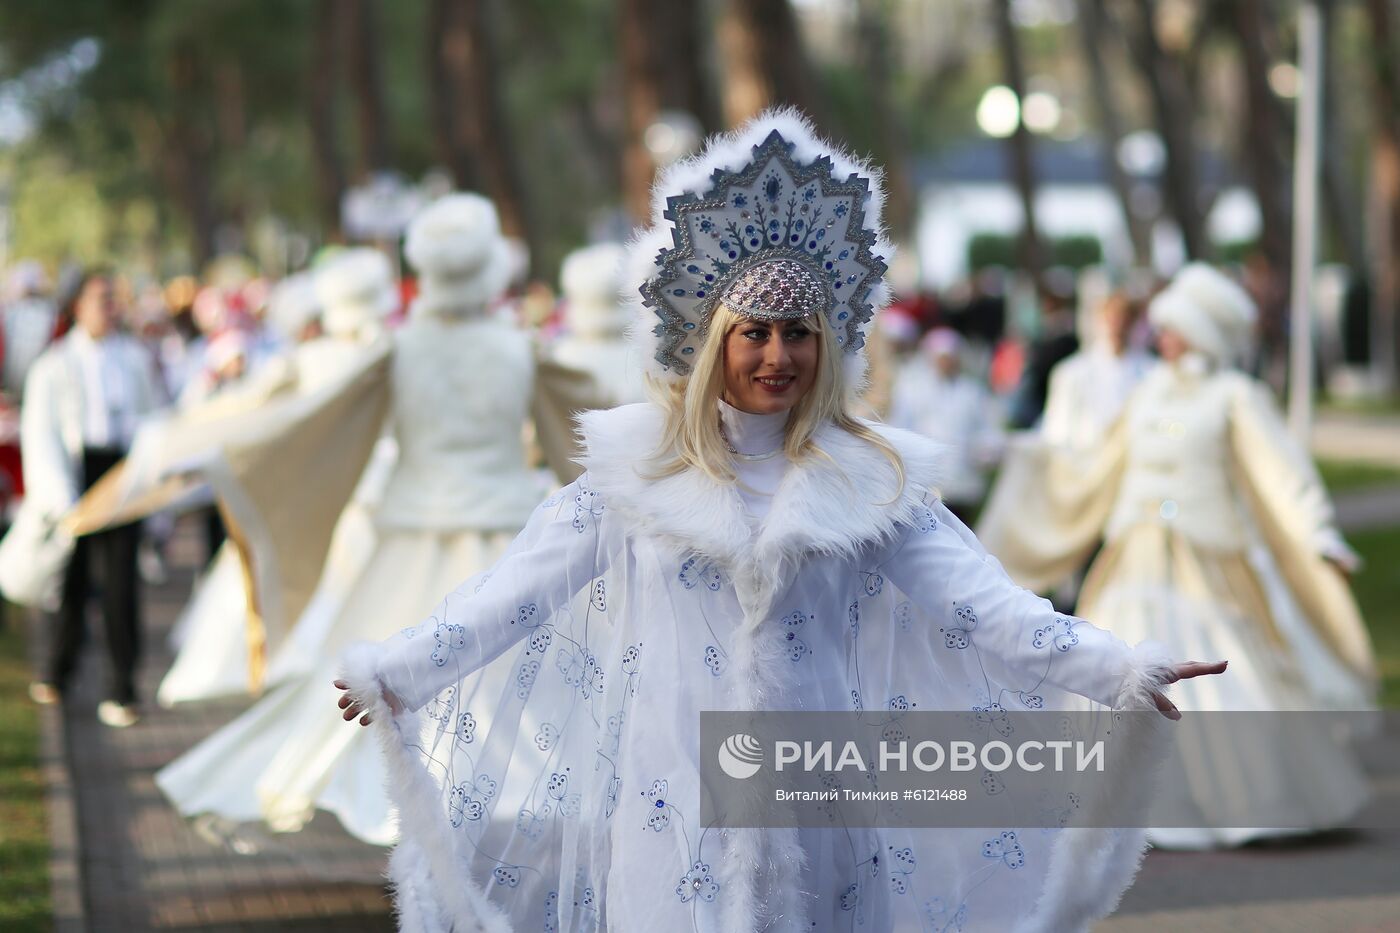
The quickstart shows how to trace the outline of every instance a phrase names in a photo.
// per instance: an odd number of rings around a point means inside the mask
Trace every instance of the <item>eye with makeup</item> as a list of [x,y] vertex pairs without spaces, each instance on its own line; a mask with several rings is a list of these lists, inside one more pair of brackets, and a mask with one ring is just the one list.
[[[794,322],[785,326],[782,333],[783,339],[789,343],[799,343],[812,336],[814,332],[810,327],[799,322]],[[772,335],[773,325],[755,323],[740,332],[745,339],[757,343],[765,341]]]

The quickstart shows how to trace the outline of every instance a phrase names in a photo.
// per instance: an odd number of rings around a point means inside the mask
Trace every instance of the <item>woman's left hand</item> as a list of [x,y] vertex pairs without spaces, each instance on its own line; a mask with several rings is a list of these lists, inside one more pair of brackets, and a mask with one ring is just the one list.
[[[338,679],[333,682],[335,687],[343,691],[342,695],[337,703],[338,707],[344,711],[342,715],[344,720],[348,722],[354,720],[358,715],[361,726],[367,726],[373,722],[371,714],[365,710],[362,704],[351,695],[348,684],[343,680]],[[391,711],[396,714],[403,709],[393,694],[386,690],[382,694]]]
[[[1182,680],[1194,678],[1198,676],[1220,674],[1226,670],[1229,661],[1207,662],[1192,662],[1178,663],[1173,670],[1170,679],[1165,682],[1169,684]],[[1181,714],[1176,706],[1161,691],[1152,695],[1157,709],[1170,720],[1177,721],[1181,720]]]

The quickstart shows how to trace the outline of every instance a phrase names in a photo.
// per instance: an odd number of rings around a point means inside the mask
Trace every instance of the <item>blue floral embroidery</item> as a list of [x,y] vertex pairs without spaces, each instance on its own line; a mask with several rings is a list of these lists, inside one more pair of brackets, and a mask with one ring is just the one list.
[[1002,737],[1008,737],[1013,733],[1014,729],[1005,709],[1000,703],[993,702],[983,706],[972,707],[977,721],[980,725],[993,727]]
[[1014,831],[1003,831],[999,836],[984,842],[982,846],[982,854],[985,858],[999,860],[1009,868],[1018,869],[1025,865],[1025,853]]
[[493,878],[496,884],[513,888],[519,885],[520,879],[520,870],[521,866],[515,865],[502,865],[493,870]]
[[788,654],[790,659],[795,662],[800,661],[809,651],[807,644],[799,636],[799,632],[809,619],[808,615],[801,611],[794,611],[781,619],[784,630],[784,637],[788,644]]
[[1035,694],[1027,694],[1023,692],[1018,692],[1018,696],[1023,705],[1029,709],[1044,709],[1044,699],[1041,695]]
[[554,746],[558,739],[560,734],[558,728],[552,723],[546,722],[541,725],[534,738],[534,742],[537,748],[541,751],[548,751]]
[[604,673],[596,658],[592,653],[579,649],[578,651],[561,650],[557,657],[557,665],[567,684],[576,688],[585,699],[596,693],[602,694],[604,686]]
[[852,602],[848,608],[848,622],[850,634],[853,639],[859,637],[860,625],[860,614],[858,602]]
[[653,781],[649,789],[640,793],[649,802],[651,811],[646,821],[646,828],[659,833],[668,827],[670,822],[669,806],[666,800],[668,792],[668,782],[664,779],[658,779]]
[[938,522],[932,510],[925,506],[919,506],[914,511],[911,522],[916,531],[922,534],[930,534],[936,531],[938,527]]
[[434,634],[435,646],[431,654],[431,658],[437,666],[443,666],[454,651],[463,649],[465,645],[465,631],[463,625],[438,622],[435,628]]
[[892,611],[894,620],[900,629],[906,632],[910,631],[912,626],[912,604],[906,600],[896,605]]
[[939,629],[944,635],[945,646],[952,649],[962,650],[967,648],[971,643],[971,634],[977,627],[978,619],[972,607],[964,605],[955,608],[953,625]]
[[600,518],[605,510],[605,506],[601,495],[585,487],[580,480],[578,487],[579,491],[574,497],[575,505],[575,513],[571,525],[577,532],[581,533]]
[[955,909],[941,897],[933,897],[923,904],[923,913],[925,922],[931,933],[956,933],[963,930],[967,919],[967,908],[965,903],[959,903]]
[[591,593],[590,602],[593,608],[600,612],[605,612],[607,607],[607,603],[605,583],[604,579],[600,578],[594,582]]
[[996,773],[989,770],[984,772],[981,778],[981,782],[985,792],[990,796],[994,796],[1001,793],[1005,790],[1005,786]]
[[520,700],[528,699],[533,687],[540,668],[539,660],[527,660],[521,664],[517,672],[516,680],[517,688],[516,695]]
[[855,883],[851,883],[839,897],[839,905],[842,911],[852,911],[860,904],[859,886]]
[[864,580],[864,591],[869,596],[875,596],[882,592],[885,581],[883,575],[876,571],[861,571],[860,573]]
[[454,685],[446,688],[436,695],[430,701],[425,709],[425,714],[431,719],[446,724],[452,713],[455,703],[456,686]]
[[1075,626],[1082,623],[1061,617],[1044,627],[1035,630],[1032,643],[1036,649],[1042,649],[1052,644],[1057,651],[1067,651],[1079,642],[1079,637],[1074,631]]
[[566,818],[577,817],[581,809],[581,796],[577,793],[569,793],[568,788],[569,781],[568,768],[561,772],[552,772],[546,784],[546,793],[557,802],[559,813]]
[[678,574],[678,579],[685,589],[690,590],[703,583],[710,591],[718,591],[722,584],[722,576],[714,563],[700,556],[692,556],[683,563]]
[[863,711],[863,703],[859,690],[852,689],[850,693],[853,710],[858,712]]
[[892,846],[888,848],[891,854],[890,869],[890,879],[892,892],[898,895],[907,894],[909,877],[917,867],[917,860],[911,848],[905,847],[896,850]]
[[523,808],[517,813],[516,827],[518,831],[528,839],[535,840],[541,836],[546,824],[545,817],[549,816],[550,810],[549,804],[544,804],[538,813],[528,808]]
[[707,645],[704,650],[704,662],[712,675],[716,677],[721,675],[725,666],[725,661],[719,649],[713,645]]
[[681,878],[676,888],[676,893],[680,900],[687,903],[696,898],[713,903],[719,891],[719,885],[713,878],[708,864],[697,860]]
[[544,924],[543,929],[544,933],[558,933],[559,925],[557,906],[558,902],[558,891],[549,891],[546,896],[544,902]]

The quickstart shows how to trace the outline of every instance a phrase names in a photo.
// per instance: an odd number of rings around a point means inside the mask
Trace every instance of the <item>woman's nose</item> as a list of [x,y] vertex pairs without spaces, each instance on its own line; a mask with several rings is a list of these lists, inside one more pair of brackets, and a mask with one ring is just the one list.
[[780,369],[785,368],[790,358],[789,350],[780,336],[778,339],[770,340],[767,347],[765,347],[764,362],[774,368]]

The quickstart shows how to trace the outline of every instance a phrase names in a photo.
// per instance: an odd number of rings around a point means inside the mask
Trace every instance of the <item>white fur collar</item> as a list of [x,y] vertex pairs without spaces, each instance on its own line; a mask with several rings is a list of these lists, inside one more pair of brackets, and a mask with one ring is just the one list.
[[914,521],[937,484],[943,459],[939,445],[917,435],[880,424],[869,425],[893,445],[903,459],[907,482],[896,498],[895,474],[885,455],[865,442],[831,425],[819,430],[816,444],[829,455],[791,465],[774,496],[769,514],[754,533],[735,486],[719,484],[693,469],[654,480],[639,475],[658,448],[665,414],[657,406],[645,403],[583,414],[579,421],[585,453],[579,460],[588,471],[588,481],[616,509],[638,522],[644,532],[736,567],[747,558],[768,566],[773,572],[814,553],[849,556],[862,544],[890,538],[898,525]]

